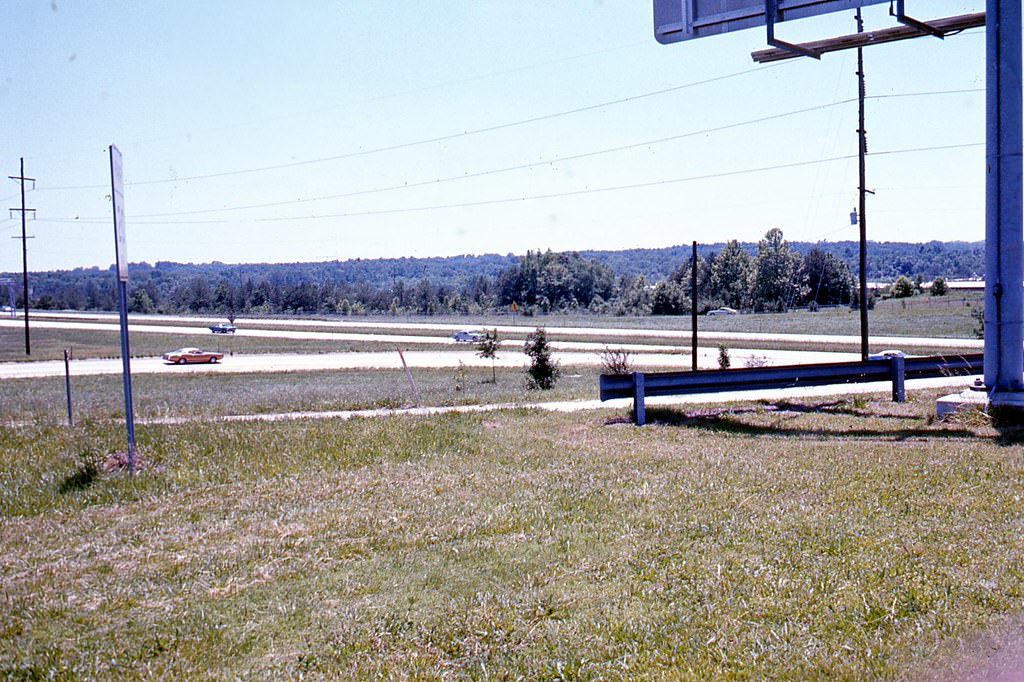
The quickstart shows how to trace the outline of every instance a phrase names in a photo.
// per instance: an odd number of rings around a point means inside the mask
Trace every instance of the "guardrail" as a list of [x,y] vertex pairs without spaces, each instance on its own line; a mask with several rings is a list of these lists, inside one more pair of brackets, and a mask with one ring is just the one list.
[[892,401],[901,402],[905,399],[905,379],[911,379],[983,374],[983,354],[911,357],[895,356],[883,359],[862,361],[684,372],[635,373],[624,375],[600,375],[600,401],[621,398],[633,398],[633,422],[640,426],[645,423],[645,398],[649,397],[829,385],[892,381]]

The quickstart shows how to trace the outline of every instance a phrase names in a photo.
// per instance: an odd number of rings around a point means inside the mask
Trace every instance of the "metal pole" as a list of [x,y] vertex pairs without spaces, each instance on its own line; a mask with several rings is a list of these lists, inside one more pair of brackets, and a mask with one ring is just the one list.
[[125,244],[122,155],[115,145],[110,145],[111,195],[114,221],[115,250],[117,271],[123,381],[128,447],[128,469],[130,474],[134,474],[135,444],[134,413],[133,408],[127,306],[127,291],[128,265]]
[[416,407],[419,407],[422,402],[412,374],[405,360],[403,352],[401,348],[397,348],[398,352],[409,383],[416,400]]
[[69,361],[71,357],[71,349],[67,347],[64,351],[65,375],[66,396],[67,402],[68,426],[74,426],[73,418],[71,392]]
[[697,306],[697,241],[693,241],[692,247],[691,288],[691,322],[692,336],[691,345],[692,371],[697,371],[698,367],[698,336],[697,327],[698,323]]
[[118,285],[120,326],[121,330],[121,347],[123,370],[123,383],[125,404],[128,448],[128,468],[130,473],[134,473],[135,437],[129,345],[127,310],[127,283],[119,279]]
[[1022,183],[1022,147],[1024,140],[1022,109],[1021,0],[987,0],[986,43],[987,94],[986,153],[986,269],[984,333],[985,381],[992,404],[1020,402],[1024,369],[1022,350],[1022,282],[1024,278],[1024,264],[1022,260]]
[[[865,123],[865,97],[866,93],[863,54],[863,48],[857,47],[859,119],[858,131],[859,159],[859,278],[860,300],[859,310],[861,334],[861,360],[867,360],[869,353],[869,332],[868,313],[867,268],[866,187],[866,157],[867,149]],[[863,22],[860,8],[856,10],[857,32],[863,33]]]

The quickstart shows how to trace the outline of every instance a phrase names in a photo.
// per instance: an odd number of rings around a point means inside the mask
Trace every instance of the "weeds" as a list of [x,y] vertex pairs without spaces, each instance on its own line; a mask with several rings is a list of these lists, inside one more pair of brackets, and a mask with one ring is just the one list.
[[633,370],[631,357],[628,351],[621,349],[613,349],[607,346],[600,354],[601,365],[603,374],[614,375],[629,375]]
[[769,364],[766,355],[758,355],[754,354],[747,358],[744,364],[749,368],[760,368],[765,367]]
[[455,392],[459,392],[463,391],[466,385],[467,373],[464,363],[460,360],[456,368],[453,373],[453,389]]

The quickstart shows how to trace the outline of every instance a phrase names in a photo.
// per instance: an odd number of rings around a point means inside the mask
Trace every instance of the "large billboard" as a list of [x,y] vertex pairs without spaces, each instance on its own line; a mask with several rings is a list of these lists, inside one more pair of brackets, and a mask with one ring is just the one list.
[[[655,38],[661,43],[666,44],[765,25],[769,0],[654,0]],[[890,0],[774,0],[777,7],[776,22],[802,18],[886,2]]]

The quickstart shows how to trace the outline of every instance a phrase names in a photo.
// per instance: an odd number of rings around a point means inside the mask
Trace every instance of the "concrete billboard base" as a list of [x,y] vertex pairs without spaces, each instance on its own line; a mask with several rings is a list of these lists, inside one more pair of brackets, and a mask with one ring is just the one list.
[[1002,425],[1024,425],[1024,392],[1013,392],[999,391],[989,395],[984,386],[979,383],[957,394],[953,394],[941,397],[936,402],[936,413],[938,418],[942,419],[957,411],[972,409],[986,412],[992,417],[994,421]]

